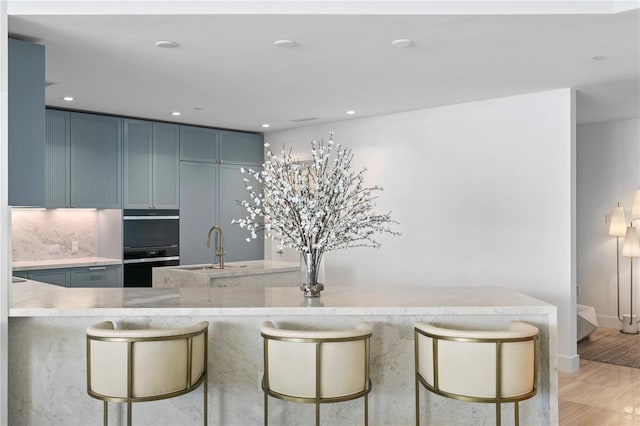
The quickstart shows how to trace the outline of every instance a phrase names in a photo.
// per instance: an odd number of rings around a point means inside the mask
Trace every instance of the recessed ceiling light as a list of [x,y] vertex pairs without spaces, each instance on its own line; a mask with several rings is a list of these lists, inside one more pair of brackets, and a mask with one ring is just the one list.
[[345,114],[350,115],[354,115],[355,113],[355,111],[351,110],[345,112],[347,113]]
[[192,109],[199,111],[203,110],[203,108],[201,107],[195,107]]
[[403,48],[409,47],[413,45],[413,41],[409,39],[397,39],[392,41],[392,45],[396,47]]
[[263,128],[269,128],[270,126],[270,124],[266,123],[265,123],[260,126]]
[[593,59],[591,60],[598,61],[602,61],[607,59],[607,56],[595,56],[591,58]]
[[287,48],[292,48],[298,45],[297,44],[296,41],[283,39],[284,40],[277,40],[273,43],[278,47]]
[[62,100],[67,101],[69,102],[74,100],[74,98],[70,96],[66,96],[62,98]]
[[170,113],[172,114],[170,115],[176,116],[180,116],[181,114],[181,112],[175,111]]
[[168,40],[160,40],[155,42],[155,46],[161,48],[174,48],[178,46],[178,45],[176,42]]

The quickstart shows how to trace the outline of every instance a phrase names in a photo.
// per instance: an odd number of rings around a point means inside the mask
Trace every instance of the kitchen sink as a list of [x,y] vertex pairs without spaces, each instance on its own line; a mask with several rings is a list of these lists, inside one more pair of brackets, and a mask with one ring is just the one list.
[[[201,271],[220,270],[220,269],[219,265],[196,265],[192,266],[186,266],[175,268],[178,269],[193,271]],[[244,268],[248,265],[225,265],[225,266],[223,270],[229,269]]]

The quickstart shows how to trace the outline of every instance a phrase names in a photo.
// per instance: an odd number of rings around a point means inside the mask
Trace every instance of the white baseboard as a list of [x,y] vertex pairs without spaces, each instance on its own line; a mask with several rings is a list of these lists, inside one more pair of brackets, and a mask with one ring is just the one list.
[[572,373],[578,371],[579,367],[579,355],[576,354],[572,356],[558,355],[557,367],[559,371],[568,372]]
[[598,326],[600,327],[616,329],[620,329],[622,328],[622,324],[618,318],[614,316],[598,315],[597,314]]

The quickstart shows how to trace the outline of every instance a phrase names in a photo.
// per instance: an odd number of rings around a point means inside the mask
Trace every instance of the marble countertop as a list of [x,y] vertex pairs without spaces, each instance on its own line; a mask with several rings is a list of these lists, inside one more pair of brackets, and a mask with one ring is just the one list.
[[254,260],[250,261],[225,262],[225,269],[211,269],[211,264],[184,265],[178,266],[170,266],[155,268],[153,270],[166,271],[187,274],[195,273],[209,276],[215,278],[253,275],[283,272],[295,272],[300,270],[300,263],[292,262],[288,262],[264,260]]
[[11,283],[12,301],[9,317],[53,316],[102,316],[107,315],[134,316],[157,315],[222,315],[239,316],[262,315],[351,315],[492,314],[555,314],[557,307],[511,289],[490,287],[476,288],[433,288],[409,287],[369,288],[364,293],[362,287],[327,287],[318,299],[305,299],[297,287],[241,288],[193,288],[171,289],[136,288],[67,288],[31,281]]
[[122,264],[122,259],[98,257],[80,257],[78,258],[52,259],[43,260],[19,261],[12,262],[13,271],[36,270],[49,269],[66,268],[81,267],[96,266],[117,265]]

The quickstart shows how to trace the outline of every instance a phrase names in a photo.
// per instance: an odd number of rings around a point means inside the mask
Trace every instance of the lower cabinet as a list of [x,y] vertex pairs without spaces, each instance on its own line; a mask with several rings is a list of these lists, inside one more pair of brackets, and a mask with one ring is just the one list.
[[38,270],[20,271],[14,272],[13,275],[32,280],[65,287],[79,288],[86,287],[122,287],[122,265],[110,265],[108,266],[99,266],[72,268],[65,268]]
[[115,266],[100,266],[81,268],[74,268],[70,269],[70,276],[69,287],[122,287],[122,266],[117,265]]
[[50,270],[40,270],[30,271],[27,278],[36,281],[43,282],[60,286],[68,287],[69,283],[69,274],[67,269],[54,269]]

